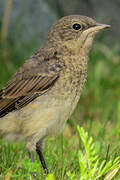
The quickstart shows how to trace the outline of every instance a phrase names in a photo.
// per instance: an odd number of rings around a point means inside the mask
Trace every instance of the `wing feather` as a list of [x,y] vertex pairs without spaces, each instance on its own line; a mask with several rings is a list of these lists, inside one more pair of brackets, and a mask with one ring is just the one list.
[[[0,91],[0,117],[2,117],[10,112],[14,110],[19,109],[23,107],[28,104],[36,98],[41,95],[48,91],[53,85],[59,77],[59,75],[62,66],[58,65],[58,60],[57,62],[55,58],[51,60],[52,62],[51,64],[43,61],[43,63],[39,63],[38,65],[38,61],[33,61],[34,65],[34,72],[33,70],[30,61],[30,70],[29,67],[29,61],[26,62],[19,70],[9,81],[5,87]],[[55,66],[57,66],[56,70],[55,67]],[[36,67],[35,65],[36,62]]]

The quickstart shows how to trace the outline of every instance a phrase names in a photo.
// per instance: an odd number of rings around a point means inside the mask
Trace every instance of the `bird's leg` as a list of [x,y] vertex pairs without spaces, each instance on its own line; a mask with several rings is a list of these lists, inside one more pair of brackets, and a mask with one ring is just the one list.
[[34,155],[33,151],[28,150],[28,153],[29,157],[33,163],[35,160],[34,159]]
[[40,142],[39,141],[36,145],[36,151],[39,156],[39,158],[41,162],[42,166],[45,171],[45,174],[48,174],[49,172],[46,164],[45,161],[42,151],[42,145],[41,147],[42,143]]
[[[31,150],[30,146],[31,148],[30,143],[27,144],[27,149],[29,157],[31,161],[31,162],[35,162],[34,156],[34,152],[35,151]],[[33,178],[36,178],[37,174],[35,171],[33,174]]]

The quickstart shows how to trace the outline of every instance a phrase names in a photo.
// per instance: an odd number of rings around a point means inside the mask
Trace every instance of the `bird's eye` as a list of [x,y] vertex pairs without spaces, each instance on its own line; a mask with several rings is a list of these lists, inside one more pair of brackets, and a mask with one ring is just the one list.
[[77,24],[73,24],[73,29],[77,30],[81,30],[82,28],[82,26],[81,25],[76,23]]

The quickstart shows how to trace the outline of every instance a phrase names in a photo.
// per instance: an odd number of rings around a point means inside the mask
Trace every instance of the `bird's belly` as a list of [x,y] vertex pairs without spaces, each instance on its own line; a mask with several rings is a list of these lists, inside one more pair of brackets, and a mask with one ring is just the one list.
[[66,100],[66,101],[58,99],[52,97],[52,98],[46,95],[47,96],[42,96],[38,97],[35,101],[24,108],[20,110],[19,114],[19,118],[21,122],[21,132],[23,132],[27,138],[28,137],[32,135],[38,133],[42,138],[43,134],[39,132],[42,132],[44,129],[45,131],[45,135],[54,135],[62,131],[65,125],[66,120],[70,117],[72,108],[71,105],[71,99]]
[[[46,136],[51,135],[55,135],[61,132],[64,128],[66,121],[70,116],[72,113],[79,98],[80,97],[77,97],[73,99],[72,97],[68,97],[67,99],[62,98],[62,99],[57,98],[46,94],[39,97],[25,107],[16,112],[12,112],[5,116],[5,119],[3,119],[3,122],[7,122],[7,119],[10,123],[9,128],[11,128],[11,130],[7,129],[8,133],[4,132],[6,133],[6,137],[4,137],[8,140],[15,140],[19,141],[26,140],[35,135],[40,139]],[[12,125],[14,127],[14,131],[12,131]]]

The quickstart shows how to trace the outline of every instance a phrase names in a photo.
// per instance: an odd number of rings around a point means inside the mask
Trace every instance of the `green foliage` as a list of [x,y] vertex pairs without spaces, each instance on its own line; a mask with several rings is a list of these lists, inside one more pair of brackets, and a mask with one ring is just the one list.
[[53,174],[49,174],[46,178],[46,180],[55,180]]
[[118,105],[117,116],[117,131],[120,138],[120,101],[118,101]]
[[[99,180],[117,180],[120,176],[119,177],[120,167],[120,156],[118,155],[109,160],[103,158],[102,154],[98,152],[97,148],[96,143],[93,142],[93,138],[88,136],[88,133],[84,131],[84,129],[78,126],[78,131],[80,136],[79,141],[83,143],[83,149],[81,145],[77,151],[78,143],[76,144],[78,135],[73,136],[72,139],[68,137],[60,135],[54,140],[48,138],[46,144],[46,148],[45,146],[46,151],[44,152],[47,164],[51,173],[45,178],[44,172],[39,161],[38,157],[36,155],[36,160],[33,164],[27,157],[24,143],[22,146],[18,144],[7,144],[3,141],[0,142],[0,179],[4,177],[4,178],[12,180],[16,179],[20,179],[20,180],[24,179],[33,180],[33,173],[36,173],[40,180],[44,179],[49,180],[55,180],[59,178],[61,180]],[[68,135],[68,131],[66,130],[66,131]]]
[[[114,178],[114,177],[118,172],[119,171],[120,173],[120,156],[117,157],[113,160],[105,161],[107,160],[101,160],[101,159],[98,153],[97,155],[97,151],[95,147],[95,143],[93,142],[93,138],[88,136],[88,133],[83,130],[85,129],[78,127],[78,129],[80,137],[83,143],[85,149],[85,153],[84,153],[80,150],[79,149],[78,155],[80,171],[80,176],[79,174],[80,180],[97,180],[102,178],[103,179],[108,180],[108,176],[109,178],[109,180]],[[77,178],[74,173],[68,172],[68,177],[72,180],[77,180]]]

